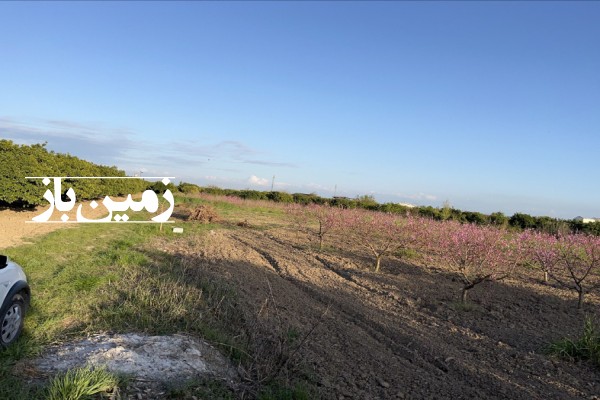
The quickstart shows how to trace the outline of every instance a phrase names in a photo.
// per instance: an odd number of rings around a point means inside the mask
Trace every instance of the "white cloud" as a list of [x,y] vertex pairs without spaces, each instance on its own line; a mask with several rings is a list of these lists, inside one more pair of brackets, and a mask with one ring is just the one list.
[[264,186],[268,186],[269,184],[269,180],[265,178],[260,178],[254,175],[253,175],[248,179],[248,183],[253,185]]
[[254,164],[275,167],[295,167],[295,164],[256,159],[265,152],[253,148],[240,141],[227,139],[214,143],[201,143],[193,140],[179,139],[168,141],[155,141],[145,139],[143,134],[125,128],[111,127],[99,122],[85,123],[56,119],[52,120],[31,118],[25,119],[15,119],[0,115],[0,136],[13,140],[20,144],[47,143],[49,149],[62,153],[69,153],[90,161],[110,165],[116,164],[122,169],[139,171],[140,166],[149,169],[176,168],[183,173],[190,166],[207,168],[208,164],[214,165],[211,169],[223,169],[228,165]]
[[[67,121],[30,119],[31,120],[15,120],[8,118],[0,118],[0,130],[3,138],[7,138],[21,144],[42,143],[47,142],[48,149],[63,153],[68,153],[93,162],[111,165],[115,164],[120,158],[127,159],[132,150],[145,151],[148,147],[143,143],[137,143],[135,132],[125,129],[108,127],[100,123],[80,124]],[[132,169],[135,165],[128,165],[126,169]],[[138,165],[146,163],[141,161]]]

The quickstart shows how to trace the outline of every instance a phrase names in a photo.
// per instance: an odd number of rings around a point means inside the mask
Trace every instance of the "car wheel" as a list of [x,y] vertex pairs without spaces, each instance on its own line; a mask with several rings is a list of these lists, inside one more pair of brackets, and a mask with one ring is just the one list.
[[8,306],[0,316],[0,344],[5,347],[17,340],[22,330],[24,322],[25,306],[25,300],[21,294],[15,294],[12,298]]

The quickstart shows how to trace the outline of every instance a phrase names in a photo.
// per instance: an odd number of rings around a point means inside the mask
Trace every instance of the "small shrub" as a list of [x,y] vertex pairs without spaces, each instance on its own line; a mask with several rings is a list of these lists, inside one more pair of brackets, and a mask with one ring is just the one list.
[[274,191],[270,192],[266,195],[268,199],[275,202],[292,203],[294,202],[294,198],[291,194],[284,192],[283,192]]
[[200,193],[201,189],[198,185],[193,184],[185,182],[181,182],[177,187],[178,191],[185,194],[195,194]]
[[395,256],[402,259],[407,260],[416,260],[420,258],[421,254],[416,250],[412,248],[400,248],[395,252]]

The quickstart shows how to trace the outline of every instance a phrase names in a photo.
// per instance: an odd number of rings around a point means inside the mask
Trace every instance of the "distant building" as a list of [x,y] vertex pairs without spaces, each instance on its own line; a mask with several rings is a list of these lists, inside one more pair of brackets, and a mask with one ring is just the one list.
[[585,224],[587,223],[600,222],[600,218],[586,218],[579,216],[573,219],[575,220],[575,221],[584,223]]

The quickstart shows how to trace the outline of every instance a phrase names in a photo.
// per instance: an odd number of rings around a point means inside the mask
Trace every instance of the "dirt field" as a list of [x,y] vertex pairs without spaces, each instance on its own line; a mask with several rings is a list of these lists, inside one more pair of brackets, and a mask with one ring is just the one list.
[[[274,299],[281,319],[302,335],[317,326],[295,357],[302,363],[302,374],[319,386],[327,399],[600,399],[600,370],[585,361],[576,363],[550,358],[541,351],[546,344],[566,336],[577,337],[581,332],[584,316],[576,310],[576,297],[574,293],[539,283],[538,277],[524,273],[507,282],[482,284],[470,292],[472,309],[466,310],[457,304],[460,285],[445,268],[418,265],[395,258],[385,258],[380,274],[368,268],[372,261],[365,253],[348,243],[337,243],[320,253],[307,245],[306,237],[296,232],[289,226],[279,226],[268,217],[261,216],[249,220],[249,228],[217,228],[201,240],[158,241],[156,248],[186,260],[221,280],[225,280],[235,287],[241,302],[251,309],[257,309],[269,298]],[[25,237],[65,226],[60,224],[25,224],[20,222],[38,214],[11,214],[3,210],[0,214],[4,245],[17,243]],[[589,295],[586,301],[598,321],[599,296]]]
[[[269,296],[269,284],[283,320],[303,332],[319,323],[300,353],[307,368],[306,375],[317,381],[325,394],[324,398],[383,399],[466,399],[470,398],[535,399],[600,399],[600,373],[593,365],[552,359],[542,354],[542,347],[563,336],[578,336],[582,328],[582,315],[577,312],[574,294],[537,283],[535,279],[525,276],[504,283],[484,284],[472,291],[473,310],[464,310],[457,306],[460,286],[445,269],[411,265],[394,258],[385,262],[381,273],[376,274],[367,269],[370,259],[358,251],[331,250],[319,253],[307,247],[303,238],[288,228],[273,228],[267,230],[249,229],[215,230],[203,245],[177,243],[168,245],[162,250],[188,258],[202,268],[235,284],[245,303],[259,305]],[[589,309],[597,310],[598,297],[589,296]],[[321,316],[329,306],[329,310],[320,324]]]

